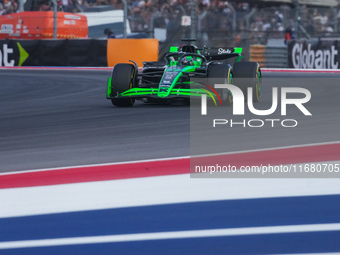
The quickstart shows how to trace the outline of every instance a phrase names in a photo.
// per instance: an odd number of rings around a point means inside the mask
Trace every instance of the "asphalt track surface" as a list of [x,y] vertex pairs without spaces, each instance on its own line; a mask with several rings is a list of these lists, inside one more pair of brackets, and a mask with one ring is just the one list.
[[[340,197],[338,192],[303,193],[308,190],[332,188],[336,191],[339,186],[333,179],[317,182],[299,179],[280,186],[285,195],[273,197],[274,189],[266,196],[253,199],[228,199],[212,201],[195,201],[183,203],[153,204],[142,206],[106,208],[18,217],[0,218],[0,245],[8,242],[26,240],[38,242],[38,246],[0,250],[0,254],[188,254],[293,254],[316,253],[323,254],[339,251],[340,225]],[[190,149],[190,131],[194,125],[201,127],[205,135],[209,130],[206,120],[212,117],[217,108],[208,108],[208,117],[190,120],[190,107],[182,105],[147,105],[139,102],[132,108],[115,108],[105,99],[106,81],[111,71],[57,70],[24,70],[0,69],[0,172],[21,171],[32,169],[128,161],[143,159],[189,156]],[[263,96],[258,108],[269,109],[271,102],[270,87],[292,86],[309,88],[313,99],[305,106],[314,116],[304,117],[299,110],[290,106],[288,118],[299,120],[299,126],[292,129],[264,127],[260,128],[229,128],[222,126],[215,132],[228,138],[228,144],[211,146],[219,151],[237,151],[339,141],[339,104],[340,89],[337,82],[339,74],[264,73],[264,77],[275,78],[275,82],[265,82]],[[113,203],[138,191],[133,198],[137,200],[146,199],[148,190],[163,203],[165,198],[157,193],[163,189],[169,191],[175,197],[180,186],[184,196],[196,182],[191,180],[188,174],[161,177],[139,178],[125,180],[66,185],[55,185],[43,187],[10,189],[2,190],[2,198],[11,193],[9,200],[25,211],[15,197],[36,194],[37,203],[47,206],[42,199],[64,201],[78,194],[78,199],[82,194],[87,204],[92,195],[102,197],[101,188]],[[82,238],[125,237],[136,234],[145,236],[162,233],[170,234],[174,231],[217,231],[222,230],[243,230],[244,234],[182,238],[149,239],[114,242],[81,243]],[[239,188],[232,179],[214,180],[208,179],[198,188],[207,194],[209,181],[220,191],[213,194],[237,194],[248,191],[245,178]],[[260,179],[248,183],[252,196],[256,190],[269,184]],[[54,245],[60,238],[79,242],[74,245]],[[263,234],[249,234],[251,229],[264,230]],[[226,107],[226,116],[231,116],[232,107]],[[105,186],[117,191],[106,192]],[[212,137],[207,136],[207,148]],[[288,77],[299,78],[287,82]],[[275,113],[272,118],[283,118]],[[82,203],[76,199],[72,204]],[[308,227],[312,226],[314,230],[309,232]],[[52,244],[44,246],[50,239]]]
[[[190,108],[185,105],[150,105],[138,102],[131,108],[119,108],[112,106],[111,102],[105,99],[107,77],[111,75],[109,70],[28,70],[0,69],[0,152],[1,172],[19,171],[48,168],[138,160],[185,156],[190,155]],[[283,84],[286,77],[307,77],[309,82],[297,79],[292,86],[303,85],[311,91],[312,99],[308,104],[308,110],[313,114],[312,118],[305,117],[297,110],[292,112],[289,117],[303,120],[301,127],[288,131],[282,128],[273,128],[266,126],[259,129],[233,129],[229,134],[229,144],[223,151],[237,151],[315,143],[339,141],[340,117],[340,86],[336,86],[340,74],[324,73],[271,73],[263,73],[263,77],[276,78]],[[269,108],[271,103],[270,87],[275,85],[268,85],[263,90],[261,107]],[[333,80],[332,86],[323,82],[327,77]]]

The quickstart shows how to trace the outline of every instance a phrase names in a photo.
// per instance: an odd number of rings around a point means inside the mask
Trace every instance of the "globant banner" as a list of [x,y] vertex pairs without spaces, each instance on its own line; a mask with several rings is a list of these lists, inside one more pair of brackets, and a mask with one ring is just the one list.
[[339,53],[340,41],[336,40],[293,40],[288,43],[288,68],[314,69],[339,69],[340,58]]

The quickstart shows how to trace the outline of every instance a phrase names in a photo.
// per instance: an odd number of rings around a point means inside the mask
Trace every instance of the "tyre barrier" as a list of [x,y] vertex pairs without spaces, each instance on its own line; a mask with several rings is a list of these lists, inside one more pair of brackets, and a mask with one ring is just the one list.
[[255,62],[259,63],[261,67],[264,67],[265,57],[264,59],[265,46],[263,45],[251,45],[250,47],[249,56],[249,60]]
[[261,45],[251,45],[250,48],[250,61],[258,62],[261,66],[261,67],[268,68],[287,68],[288,64],[287,63],[287,48],[285,47],[272,47]]

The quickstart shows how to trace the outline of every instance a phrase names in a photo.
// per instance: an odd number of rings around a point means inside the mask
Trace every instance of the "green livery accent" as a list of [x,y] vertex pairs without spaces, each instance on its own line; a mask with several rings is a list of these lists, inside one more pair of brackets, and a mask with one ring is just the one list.
[[29,56],[29,55],[26,51],[20,44],[18,41],[17,44],[19,51],[19,56],[20,54],[18,66],[22,66],[22,65],[26,60]]
[[237,47],[238,48],[234,48],[234,53],[237,53],[241,55],[239,56],[236,61],[236,62],[240,62],[240,60],[241,60],[243,56],[241,54],[242,54],[243,48]]
[[158,97],[162,98],[166,97],[170,95],[171,91],[176,85],[178,81],[183,74],[183,73],[190,72],[194,72],[196,68],[193,66],[187,66],[182,69],[179,69],[174,66],[170,66],[165,68],[165,70],[159,85],[158,94],[157,92]]
[[111,85],[112,77],[110,77],[108,78],[107,89],[107,98],[110,98],[111,94]]
[[178,61],[170,61],[169,67],[170,66],[177,66],[178,65]]
[[[260,84],[261,84],[261,80],[262,78],[261,73],[262,72],[258,71],[258,78],[257,83]],[[258,90],[258,93],[260,96],[261,92],[261,86],[257,86]]]
[[169,52],[172,53],[174,52],[178,52],[179,48],[180,47],[172,46],[171,45]]
[[234,53],[242,54],[243,48],[237,47],[238,48],[234,48]]
[[[149,96],[153,96],[158,97],[159,88],[133,88],[131,89],[126,91],[120,94],[119,93],[119,97],[132,97]],[[174,88],[169,91],[169,95],[167,96],[176,96],[199,97],[203,94],[206,94],[206,90],[198,88],[196,89],[186,89]],[[207,94],[207,98],[211,97],[211,96]],[[218,97],[213,94],[212,95],[217,98]]]

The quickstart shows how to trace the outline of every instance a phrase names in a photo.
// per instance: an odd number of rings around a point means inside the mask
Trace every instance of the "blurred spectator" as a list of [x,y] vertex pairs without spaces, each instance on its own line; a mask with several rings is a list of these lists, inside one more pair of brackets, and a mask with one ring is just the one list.
[[17,0],[3,0],[2,4],[0,1],[0,15],[9,14],[18,12],[18,4]]
[[11,13],[15,13],[18,12],[19,6],[17,1],[15,0],[11,0]]
[[106,34],[108,39],[111,39],[116,38],[116,37],[113,31],[109,28],[105,28],[104,33],[105,34]]
[[322,35],[327,36],[331,36],[333,34],[334,30],[330,24],[326,24],[324,27],[324,34]]
[[313,20],[314,19],[310,19],[305,21],[304,20],[303,24],[302,24],[306,31],[310,36],[313,36],[315,33],[315,28]]
[[67,0],[62,0],[60,1],[61,3],[61,7],[62,11],[66,12],[68,4],[69,4],[69,1]]
[[[281,39],[286,36],[285,41],[289,39],[285,28],[292,28],[296,27],[296,9],[291,5],[271,5],[264,2],[255,1],[229,0],[195,0],[196,6],[195,7],[197,19],[192,21],[197,25],[197,35],[202,41],[214,44],[230,44],[230,46],[248,43],[260,43],[265,44],[269,38],[274,38]],[[193,10],[191,4],[192,0],[127,0],[128,6],[128,16],[130,27],[132,32],[144,32],[153,34],[155,29],[160,29],[166,31],[166,37],[171,39],[186,36],[190,28],[181,26],[182,16],[191,16]],[[334,21],[340,22],[340,11],[334,14],[334,8],[320,8],[302,5],[299,10],[299,23],[300,27],[299,31],[295,31],[291,30],[289,34],[291,39],[293,31],[296,36],[326,36],[333,35],[335,26]],[[123,9],[124,5],[122,0],[58,0],[58,11],[75,12],[79,12],[86,9],[88,6],[99,5],[112,5],[117,9]],[[18,0],[0,0],[0,15],[16,12],[18,11]],[[50,0],[46,0],[40,9],[41,11],[51,10]],[[301,34],[301,30],[306,31]]]
[[39,11],[51,11],[52,9],[51,2],[48,0],[44,0],[43,4],[41,5]]
[[12,4],[10,0],[4,0],[3,3],[3,7],[5,11],[5,14],[10,14],[11,12],[11,6]]
[[292,36],[293,38],[292,34],[293,36],[292,29],[289,27],[285,29],[285,33],[284,42],[287,46],[289,40],[293,39]]
[[0,15],[2,15],[6,13],[6,11],[3,5],[4,4],[0,2]]

